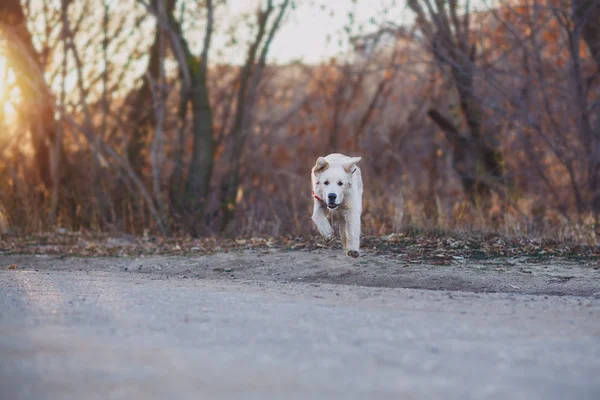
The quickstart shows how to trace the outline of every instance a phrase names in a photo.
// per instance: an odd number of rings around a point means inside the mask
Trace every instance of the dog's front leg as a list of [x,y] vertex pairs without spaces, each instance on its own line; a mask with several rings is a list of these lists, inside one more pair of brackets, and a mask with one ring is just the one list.
[[360,256],[360,241],[361,225],[360,214],[354,212],[350,212],[346,217],[346,223],[345,225],[347,241],[347,255],[355,258]]
[[334,237],[334,232],[327,218],[324,208],[319,200],[314,199],[314,205],[312,219],[316,225],[320,233],[324,238],[326,242],[331,242]]

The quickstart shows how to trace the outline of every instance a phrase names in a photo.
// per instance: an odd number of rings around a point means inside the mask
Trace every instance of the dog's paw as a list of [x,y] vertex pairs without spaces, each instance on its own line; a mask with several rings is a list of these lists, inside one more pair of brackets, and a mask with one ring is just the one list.
[[359,251],[355,250],[348,250],[347,253],[348,256],[355,258],[359,257],[360,254]]

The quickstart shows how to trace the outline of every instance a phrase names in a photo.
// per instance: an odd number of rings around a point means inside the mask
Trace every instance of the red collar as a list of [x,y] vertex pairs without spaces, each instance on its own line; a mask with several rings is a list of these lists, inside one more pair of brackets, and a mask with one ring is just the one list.
[[313,189],[312,193],[313,197],[318,200],[320,201],[324,201],[318,197],[315,193]]

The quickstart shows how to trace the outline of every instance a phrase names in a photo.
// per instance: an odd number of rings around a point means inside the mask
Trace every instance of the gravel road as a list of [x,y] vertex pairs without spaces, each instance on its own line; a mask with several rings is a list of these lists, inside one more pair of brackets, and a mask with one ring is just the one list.
[[[597,271],[572,266],[564,283],[580,279],[580,274],[588,274],[588,296],[573,296],[563,289],[562,296],[516,293],[483,293],[487,290],[460,291],[389,288],[328,283],[321,272],[321,280],[279,278],[286,268],[297,265],[298,253],[278,254],[280,266],[251,280],[241,272],[244,261],[216,257],[204,276],[192,267],[189,259],[60,259],[44,257],[0,257],[3,266],[13,264],[15,269],[0,269],[0,399],[35,399],[509,399],[600,399],[600,299],[593,293]],[[532,267],[532,272],[515,274],[525,280],[512,285],[528,287],[527,276],[538,294],[549,276]],[[331,265],[348,261],[331,256],[329,277],[366,264]],[[496,272],[488,272],[491,287],[510,288],[511,279],[497,281]],[[167,274],[167,262],[174,266],[186,263]],[[437,281],[453,270],[443,267]],[[201,266],[207,259],[196,259],[194,265]],[[487,274],[480,269],[480,282]]]
[[148,274],[174,278],[222,280],[228,281],[245,280],[268,281],[284,283],[295,282],[350,285],[357,286],[462,291],[481,293],[502,292],[528,294],[594,296],[600,299],[600,266],[597,261],[571,261],[560,259],[543,262],[525,257],[495,258],[484,260],[458,259],[450,265],[435,265],[419,261],[406,261],[401,254],[379,255],[368,255],[355,259],[349,258],[340,250],[324,250],[300,251],[272,250],[267,252],[252,250],[192,256],[98,257],[83,258],[41,255],[0,255],[0,270],[13,264],[18,270],[127,272],[133,274]]

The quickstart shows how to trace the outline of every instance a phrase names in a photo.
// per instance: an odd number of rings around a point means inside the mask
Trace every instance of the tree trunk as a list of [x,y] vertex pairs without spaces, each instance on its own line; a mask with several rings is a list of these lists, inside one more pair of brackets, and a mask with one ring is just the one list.
[[572,0],[575,7],[575,18],[581,25],[581,30],[582,36],[588,47],[598,69],[600,69],[600,3],[596,0]]
[[504,196],[503,189],[511,184],[506,180],[503,156],[485,137],[484,122],[484,114],[474,89],[475,46],[469,44],[469,11],[467,7],[462,23],[458,17],[456,1],[444,2],[436,2],[436,8],[432,5],[431,0],[409,0],[408,5],[417,17],[417,23],[425,37],[430,41],[432,54],[444,71],[450,71],[449,75],[458,93],[461,112],[467,124],[468,132],[460,133],[455,125],[435,110],[430,110],[428,115],[445,134],[453,150],[454,168],[460,177],[465,193],[472,203],[481,205],[483,209],[488,208],[490,195],[493,190]]
[[434,109],[430,109],[427,114],[431,119],[444,133],[452,149],[452,161],[453,167],[459,178],[466,196],[472,204],[479,205],[483,202],[487,202],[491,193],[490,185],[483,179],[480,176],[479,166],[481,162],[481,158],[474,142],[460,133],[454,124]]
[[[195,57],[192,53],[187,42],[184,37],[180,24],[175,18],[172,9],[167,11],[167,16],[169,27],[172,31],[170,36],[173,52],[180,52],[177,57],[180,71],[182,76],[189,76],[189,82],[182,78],[182,85],[186,85],[187,94],[183,93],[180,108],[180,117],[185,118],[186,103],[191,102],[193,140],[192,157],[184,187],[181,210],[188,230],[192,236],[199,236],[208,198],[214,163],[214,153],[215,145],[213,127],[213,118],[207,81],[208,75],[208,57],[211,41],[213,25],[213,0],[207,0],[207,21],[203,48],[200,57]],[[182,180],[177,176],[173,176],[172,184],[178,184]],[[171,189],[171,193],[178,193],[178,187]],[[176,169],[176,174],[182,171]]]
[[[587,46],[596,64],[596,72],[586,81],[589,83],[600,76],[600,3],[595,0],[573,0],[573,8],[574,14],[575,30],[580,30],[580,34]],[[592,195],[591,208],[595,221],[595,233],[597,238],[600,238],[600,133],[597,119],[595,129],[588,125],[583,127],[589,130],[588,134],[589,164],[589,183],[590,191]],[[589,118],[588,110],[580,110],[586,118]],[[588,96],[584,92],[579,95]],[[583,122],[590,123],[587,119]],[[579,66],[576,62],[574,66]],[[600,113],[596,116],[600,117]]]
[[206,79],[206,70],[192,75],[191,100],[192,107],[193,141],[192,158],[184,190],[183,199],[184,210],[191,218],[189,227],[193,236],[199,235],[199,226],[202,222],[206,208],[214,163],[214,152],[215,148],[212,111],[209,100],[209,94]]
[[[4,27],[3,32],[7,40],[7,58],[8,64],[18,78],[17,83],[22,95],[22,109],[27,111],[27,119],[31,121],[30,130],[36,168],[40,178],[46,187],[51,188],[54,183],[59,184],[64,177],[67,168],[64,150],[61,143],[57,143],[57,122],[54,117],[54,100],[44,78],[40,57],[33,44],[31,35],[27,28],[23,9],[19,0],[1,0],[0,5],[0,22]],[[59,160],[55,160],[58,166],[57,174],[52,174],[52,158],[53,149],[58,147]]]
[[259,9],[257,15],[258,31],[249,49],[245,64],[240,73],[240,86],[238,90],[237,107],[233,126],[230,134],[231,146],[231,162],[228,173],[222,185],[221,209],[223,217],[221,227],[222,232],[228,228],[233,219],[237,205],[237,198],[240,182],[240,163],[243,153],[244,145],[252,123],[252,112],[256,99],[256,95],[266,61],[266,57],[272,41],[281,24],[284,15],[289,4],[289,0],[285,0],[281,5],[278,13],[269,29],[266,28],[270,21],[270,16],[275,9],[272,0],[268,0],[266,10]]
[[[152,83],[160,81],[160,68],[161,50],[160,33],[161,27],[157,17],[153,41],[149,49],[149,56],[145,71],[138,79],[143,83],[132,91],[128,100],[127,121],[130,134],[125,150],[129,164],[135,173],[144,181],[148,173],[150,138],[156,127],[156,111],[153,106],[153,92]],[[116,218],[119,224],[124,225],[126,219],[129,212],[135,215],[141,215],[145,218],[147,211],[144,205],[139,203],[133,194],[127,189],[126,176],[123,176],[118,185],[116,192],[117,199]],[[162,1],[167,12],[174,10],[176,0],[151,0],[150,5],[158,14],[159,6],[159,1]]]
[[[157,21],[154,39],[150,49],[150,53],[145,73],[141,76],[142,84],[135,94],[134,101],[129,111],[128,120],[132,123],[131,136],[127,149],[127,153],[129,161],[134,170],[138,175],[143,176],[143,170],[147,161],[143,155],[143,150],[148,147],[150,132],[155,128],[155,114],[152,105],[152,99],[151,82],[158,82],[160,73],[160,28]],[[175,6],[175,0],[152,0],[151,4],[153,8],[158,10],[158,1],[164,1],[166,12],[169,16],[173,11]]]
[[[185,137],[187,126],[186,118],[189,101],[189,96],[188,89],[182,84],[179,91],[179,101],[177,114],[179,120],[179,124],[176,135],[175,151],[173,156],[174,168],[173,172],[170,178],[169,189],[169,197],[174,209],[178,212],[182,210],[182,200],[184,177],[184,171]],[[183,77],[180,72],[180,82],[183,82]]]

